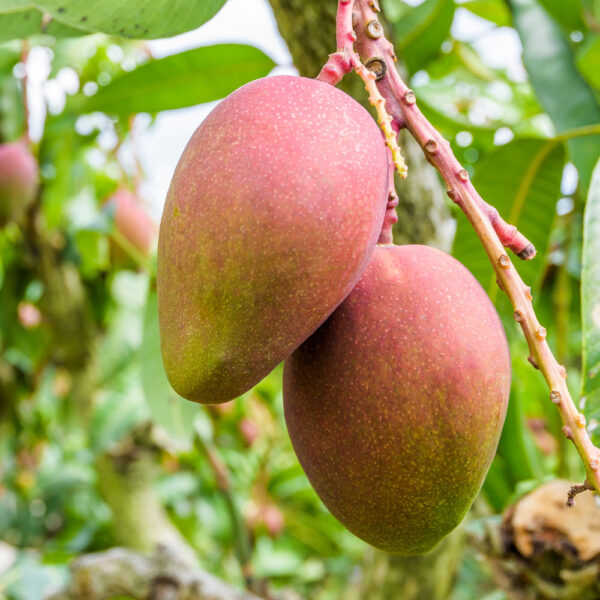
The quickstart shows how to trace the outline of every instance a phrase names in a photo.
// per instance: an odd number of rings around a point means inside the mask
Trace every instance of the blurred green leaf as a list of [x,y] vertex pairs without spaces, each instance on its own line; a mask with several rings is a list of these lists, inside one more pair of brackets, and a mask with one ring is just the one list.
[[302,558],[297,549],[291,542],[289,538],[285,538],[274,541],[266,537],[262,536],[257,541],[254,553],[253,564],[256,576],[265,578],[285,576],[289,576],[297,572],[302,563]]
[[90,278],[97,275],[101,271],[107,271],[110,264],[108,238],[97,231],[83,229],[76,232],[75,237],[75,242],[81,261],[80,269],[84,277]]
[[[575,59],[568,42],[559,26],[535,0],[510,0],[513,13],[513,19],[523,45],[523,59],[532,84],[540,102],[560,132],[600,122],[600,107],[590,87],[576,67]],[[600,154],[600,136],[588,136],[569,141],[569,148],[572,159],[579,172],[581,189],[586,193],[593,168]]]
[[555,20],[562,26],[570,30],[585,29],[585,24],[583,18],[583,5],[581,0],[539,0],[542,5]]
[[198,405],[184,399],[177,395],[169,384],[165,373],[160,351],[160,341],[158,327],[158,308],[156,290],[151,290],[148,295],[145,312],[143,336],[141,351],[141,373],[142,385],[147,403],[155,423],[168,431],[175,440],[185,445],[190,445],[193,435],[193,427],[194,417],[198,410]]
[[53,20],[47,21],[43,19],[43,13],[34,8],[28,8],[25,10],[16,10],[13,12],[4,11],[4,6],[0,11],[0,42],[16,39],[24,38],[38,34],[42,34],[51,35],[55,37],[75,37],[89,33]]
[[512,479],[508,471],[505,460],[498,454],[496,454],[488,472],[482,488],[482,491],[489,503],[496,512],[501,512],[508,503],[512,493]]
[[587,396],[586,411],[589,414],[597,412],[600,408],[600,351],[600,160],[594,171],[585,210],[584,223],[584,242],[583,246],[581,288],[582,340],[582,395]]
[[51,176],[44,178],[42,208],[49,228],[57,227],[64,218],[65,207],[75,191],[79,182],[75,177],[76,173],[82,169],[82,161],[76,159],[77,141],[77,135],[75,129],[75,119],[73,115],[62,114],[58,116],[50,116],[47,120],[43,138],[40,147],[40,163],[44,174],[44,167],[50,168]]
[[224,4],[226,0],[130,0],[116,4],[110,0],[89,0],[85,2],[78,0],[33,0],[32,4],[64,23],[91,32],[101,32],[128,38],[143,39],[170,37],[197,28],[216,14]]
[[499,26],[507,26],[511,24],[511,15],[503,0],[469,0],[460,5],[461,8],[464,8],[476,15],[492,22]]
[[543,476],[543,471],[538,450],[535,446],[532,436],[527,428],[525,419],[526,415],[523,406],[523,398],[516,386],[513,386],[504,426],[498,448],[498,454],[504,461],[507,473],[510,478],[511,489],[516,482],[525,480],[538,479]]
[[11,140],[19,138],[24,132],[25,119],[24,110],[22,99],[22,92],[16,78],[9,76],[4,77],[0,75],[0,134],[4,139]]
[[0,42],[27,37],[36,33],[40,33],[41,29],[42,15],[38,10],[33,9],[6,13],[0,13]]
[[68,579],[68,569],[66,565],[56,566],[50,566],[44,565],[39,557],[32,553],[24,553],[23,551],[15,568],[19,571],[21,575],[20,579],[8,587],[7,591],[8,597],[12,600],[40,600],[44,597],[51,587],[64,585]]
[[423,67],[438,54],[441,44],[449,35],[454,15],[455,6],[453,0],[427,0],[406,14],[395,24],[396,40],[396,51],[403,57],[410,72],[413,73]]
[[[505,220],[519,229],[535,246],[538,252],[535,261],[514,260],[516,267],[529,286],[539,282],[555,213],[556,203],[560,196],[560,187],[564,162],[564,145],[554,140],[530,138],[514,140],[489,154],[477,164],[473,180],[474,185],[485,201],[496,207]],[[494,279],[493,270],[477,236],[467,219],[461,214],[458,221],[453,253],[473,274],[487,290]]]
[[141,112],[154,112],[190,106],[223,98],[245,83],[267,75],[275,63],[261,51],[251,46],[234,44],[224,44],[198,48],[145,63],[134,70],[115,79],[96,94],[85,101],[82,109],[87,112],[98,111],[121,115],[128,115]]
[[63,23],[54,19],[52,19],[47,25],[42,28],[42,33],[58,38],[69,38],[82,36],[90,34],[89,32]]
[[587,40],[584,47],[582,48],[577,57],[577,65],[579,69],[591,85],[600,89],[600,36],[596,35]]
[[479,143],[485,144],[491,146],[493,142],[494,137],[497,127],[488,127],[475,125],[469,121],[468,117],[461,115],[452,116],[445,111],[436,109],[437,102],[429,102],[426,94],[419,97],[419,106],[425,116],[436,128],[442,132],[445,137],[451,139],[455,137],[457,133],[464,131],[469,131],[476,137]]

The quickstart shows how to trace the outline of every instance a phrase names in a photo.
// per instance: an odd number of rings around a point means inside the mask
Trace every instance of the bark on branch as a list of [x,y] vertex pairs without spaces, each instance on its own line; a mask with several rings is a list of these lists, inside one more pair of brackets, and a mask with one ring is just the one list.
[[187,561],[183,561],[167,546],[159,546],[153,555],[147,556],[126,548],[114,548],[105,552],[86,555],[76,559],[71,565],[72,579],[68,587],[49,596],[46,600],[109,600],[119,597],[125,596],[135,600],[261,600],[258,596],[238,590],[210,574],[198,569],[190,569]]

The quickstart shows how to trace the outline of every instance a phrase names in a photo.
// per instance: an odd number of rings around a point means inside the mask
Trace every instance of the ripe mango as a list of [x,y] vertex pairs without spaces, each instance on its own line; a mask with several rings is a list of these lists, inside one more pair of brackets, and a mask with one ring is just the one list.
[[188,399],[205,403],[225,402],[247,391],[304,341],[348,294],[365,268],[380,232],[386,206],[388,171],[385,147],[379,129],[366,110],[342,91],[314,79],[277,75],[245,85],[221,102],[197,128],[179,160],[167,197],[159,233],[157,287],[162,356],[168,378],[176,391]]
[[38,187],[38,166],[35,159],[24,144],[20,142],[0,144],[0,228],[10,221],[19,221],[35,199]]
[[507,342],[499,317],[481,286],[464,266],[445,253],[427,246],[377,246],[366,271],[351,293],[324,324],[286,360],[284,371],[284,416],[295,451],[311,483],[329,510],[354,534],[380,549],[405,554],[425,553],[460,523],[480,489],[496,449],[505,416],[510,387],[511,371]]
[[157,226],[150,216],[144,209],[140,201],[133,192],[125,188],[118,188],[103,205],[114,212],[114,228],[120,237],[117,241],[111,239],[110,250],[112,264],[121,268],[135,268],[139,266],[122,246],[126,245],[143,257],[149,256],[157,234]]

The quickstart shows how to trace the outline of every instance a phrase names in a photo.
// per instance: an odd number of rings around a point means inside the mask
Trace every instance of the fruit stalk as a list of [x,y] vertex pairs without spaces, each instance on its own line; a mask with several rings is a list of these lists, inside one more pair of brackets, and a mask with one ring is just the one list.
[[[405,127],[418,142],[428,160],[439,172],[446,184],[448,196],[459,205],[473,226],[482,243],[495,271],[499,285],[509,298],[514,309],[514,318],[520,324],[529,346],[530,354],[529,360],[535,368],[540,369],[550,388],[550,399],[557,407],[564,425],[563,432],[574,444],[584,463],[587,483],[572,491],[572,495],[590,488],[600,493],[600,450],[594,446],[587,432],[585,417],[577,409],[570,395],[566,382],[566,369],[556,361],[546,340],[546,330],[540,324],[533,308],[530,288],[525,285],[502,246],[508,247],[521,258],[528,260],[535,256],[535,248],[515,227],[508,224],[499,216],[498,211],[481,198],[470,181],[468,174],[453,154],[450,145],[428,121],[418,108],[415,95],[399,75],[394,63],[396,59],[393,47],[386,38],[377,16],[379,10],[378,0],[340,0],[338,7],[337,32],[337,52],[331,56],[318,78],[334,85],[354,67],[368,86],[364,74],[355,66],[362,60],[369,70],[375,72],[379,91],[386,101],[384,109],[391,116],[394,129]],[[361,57],[354,50],[355,45]]]

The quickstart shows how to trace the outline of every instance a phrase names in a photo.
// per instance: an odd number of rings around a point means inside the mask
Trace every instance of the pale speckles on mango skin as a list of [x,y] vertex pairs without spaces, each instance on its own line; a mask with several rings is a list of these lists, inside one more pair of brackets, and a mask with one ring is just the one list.
[[184,397],[201,402],[228,401],[249,389],[286,357],[319,326],[350,291],[365,268],[380,231],[387,201],[387,163],[384,144],[376,124],[362,107],[343,92],[315,80],[284,76],[259,80],[241,88],[219,104],[195,132],[182,155],[171,184],[161,224],[158,255],[158,294],[162,352],[166,371],[173,387]]
[[413,554],[427,551],[460,522],[479,491],[497,447],[505,416],[510,386],[510,359],[505,335],[497,313],[480,285],[460,263],[442,252],[423,246],[378,246],[357,286],[326,322],[285,362],[284,377],[285,417],[294,448],[313,486],[330,511],[351,531],[374,546],[393,552]]

